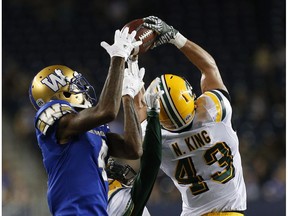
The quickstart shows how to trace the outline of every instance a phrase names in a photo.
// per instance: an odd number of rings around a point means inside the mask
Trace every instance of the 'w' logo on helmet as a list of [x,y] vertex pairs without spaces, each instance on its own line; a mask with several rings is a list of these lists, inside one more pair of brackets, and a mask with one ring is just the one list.
[[65,77],[60,69],[55,69],[55,72],[51,74],[50,74],[42,80],[41,81],[42,84],[44,84],[55,92],[56,92],[60,89],[59,86],[60,84],[63,88],[67,83],[66,77]]

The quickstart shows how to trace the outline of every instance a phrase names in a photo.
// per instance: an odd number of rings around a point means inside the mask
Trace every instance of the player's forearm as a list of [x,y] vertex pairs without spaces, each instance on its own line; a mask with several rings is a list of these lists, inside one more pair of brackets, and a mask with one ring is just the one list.
[[121,96],[123,82],[124,72],[125,62],[124,58],[116,57],[112,57],[111,60],[107,77],[97,105],[98,107],[98,111],[102,112],[105,116],[105,114],[110,115],[115,119],[118,113],[120,107],[121,101]]
[[[157,170],[157,166],[159,168],[161,163],[162,149],[162,143],[161,128],[159,120],[159,114],[155,111],[150,110],[152,111],[147,112],[147,125],[144,139],[143,144],[143,151],[144,151],[143,155],[141,159],[141,169],[142,169],[141,173],[144,171],[150,172],[151,170],[151,166],[155,168],[154,170]],[[157,176],[158,171],[155,171],[155,172]]]
[[61,132],[57,133],[62,135],[60,136],[65,138],[70,137],[76,134],[82,133],[90,130],[100,125],[113,121],[116,117],[120,108],[121,100],[121,94],[123,82],[125,61],[124,58],[117,57],[113,57],[111,62],[106,80],[102,91],[97,104],[90,108],[84,109],[76,115],[74,114],[67,115],[60,119],[59,123]]
[[138,116],[139,121],[140,123],[145,120],[146,120],[147,116],[146,109],[147,111],[147,107],[145,102],[144,99],[143,94],[144,96],[145,91],[144,86],[140,91],[134,98],[134,104],[136,112]]
[[212,72],[216,70],[218,71],[218,69],[215,61],[213,57],[206,51],[198,45],[193,42],[189,40],[187,40],[184,46],[180,49],[187,58],[203,73],[207,73]]
[[141,163],[140,172],[137,177],[135,181],[133,186],[131,195],[135,205],[132,215],[138,215],[143,209],[150,195],[157,177],[159,169],[161,162],[162,152],[162,148],[161,129],[159,121],[158,113],[151,111],[147,117],[147,124],[145,136],[143,143],[143,154],[141,158]]
[[142,147],[142,138],[141,127],[134,107],[133,97],[132,99],[131,97],[127,95],[122,97],[124,116],[124,138],[126,145],[125,144],[126,151],[124,152],[130,152],[130,156],[128,156],[132,159],[137,159],[141,156],[143,152]]
[[227,90],[223,82],[219,71],[215,61],[211,55],[206,51],[198,45],[191,41],[187,40],[184,46],[180,49],[187,58],[200,70],[202,75],[201,78],[201,91],[203,92],[214,89],[222,89],[226,91],[228,91]]

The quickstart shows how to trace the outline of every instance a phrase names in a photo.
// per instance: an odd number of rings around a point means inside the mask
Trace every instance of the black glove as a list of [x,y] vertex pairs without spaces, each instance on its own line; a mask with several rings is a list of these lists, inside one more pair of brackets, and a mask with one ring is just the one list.
[[154,48],[163,44],[169,43],[173,43],[173,39],[175,39],[176,35],[178,32],[179,31],[173,28],[173,27],[168,25],[163,21],[157,17],[153,16],[151,16],[143,18],[144,22],[143,26],[144,26],[157,32],[159,35],[158,39],[155,41],[152,47],[153,48]]

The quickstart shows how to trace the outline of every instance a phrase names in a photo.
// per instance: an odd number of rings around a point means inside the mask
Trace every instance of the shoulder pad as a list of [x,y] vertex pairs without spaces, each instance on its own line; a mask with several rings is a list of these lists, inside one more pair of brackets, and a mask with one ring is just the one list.
[[70,104],[66,102],[62,101],[54,101],[46,104],[37,112],[36,117],[35,125],[38,130],[40,130],[45,136],[49,127],[51,126],[58,120],[65,115],[69,113],[76,113],[76,112]]
[[212,116],[215,122],[221,122],[226,117],[227,113],[227,107],[228,109],[230,105],[231,106],[228,100],[220,91],[216,90],[205,91],[204,95],[210,98],[211,100],[210,105],[208,106],[210,111],[211,111],[210,115]]

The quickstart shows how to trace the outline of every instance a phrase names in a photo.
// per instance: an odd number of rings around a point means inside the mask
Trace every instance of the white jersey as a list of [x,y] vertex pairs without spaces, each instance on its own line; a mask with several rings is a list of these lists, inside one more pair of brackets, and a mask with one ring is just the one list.
[[[116,190],[111,193],[109,193],[108,202],[108,210],[107,208],[108,214],[110,216],[121,216],[130,215],[133,209],[133,204],[131,196],[131,187],[123,187],[121,188]],[[142,216],[150,216],[150,215],[146,207],[145,206],[143,212]]]
[[[162,158],[161,169],[171,178],[181,194],[183,203],[181,216],[198,216],[209,212],[230,211],[242,211],[246,210],[246,190],[243,176],[241,160],[239,152],[239,142],[236,133],[232,128],[231,122],[232,110],[229,100],[217,89],[212,91],[208,91],[201,95],[197,100],[197,106],[196,113],[190,130],[180,133],[170,132],[166,130],[162,130]],[[141,126],[145,128],[145,123]]]

